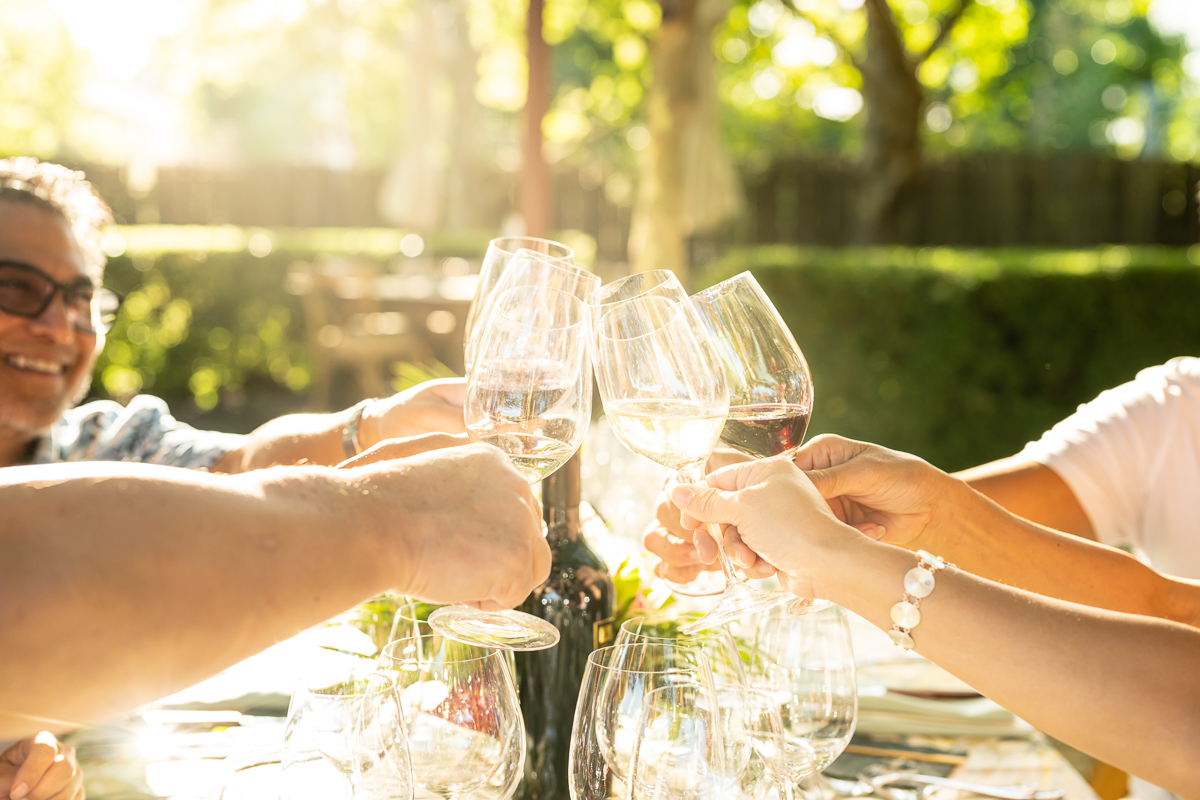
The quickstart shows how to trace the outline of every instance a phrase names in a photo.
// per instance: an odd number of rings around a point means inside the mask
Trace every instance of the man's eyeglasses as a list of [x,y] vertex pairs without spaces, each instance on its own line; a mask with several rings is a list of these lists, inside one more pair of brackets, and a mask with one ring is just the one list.
[[78,331],[85,334],[106,334],[114,323],[123,298],[114,291],[101,287],[97,287],[84,277],[70,283],[61,283],[37,267],[17,262],[0,261],[0,312],[28,318],[36,318],[46,311],[60,290],[72,325]]

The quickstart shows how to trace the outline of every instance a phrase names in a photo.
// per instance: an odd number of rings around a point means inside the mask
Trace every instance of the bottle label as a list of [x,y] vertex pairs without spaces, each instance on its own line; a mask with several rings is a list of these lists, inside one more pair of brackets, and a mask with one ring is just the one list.
[[614,617],[610,617],[593,623],[593,649],[598,649],[607,646],[612,643],[615,637],[614,622]]

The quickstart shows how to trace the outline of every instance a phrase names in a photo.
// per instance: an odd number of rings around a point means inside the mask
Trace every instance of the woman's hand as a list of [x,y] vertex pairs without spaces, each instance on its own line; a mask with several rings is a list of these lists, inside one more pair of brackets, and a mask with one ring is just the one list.
[[[648,551],[661,560],[655,567],[655,574],[662,578],[679,583],[686,583],[695,579],[702,571],[719,569],[715,544],[705,531],[694,532],[684,528],[680,521],[680,510],[670,501],[670,494],[679,481],[673,473],[665,481],[655,509],[656,518],[643,534],[643,544]],[[765,578],[773,574],[775,570],[732,534],[726,537],[727,551],[734,563],[742,568],[747,577],[754,579]],[[706,465],[706,471],[712,471],[731,464],[748,461],[749,457],[735,451],[723,449],[713,452]]]
[[859,533],[840,522],[808,478],[790,462],[775,458],[732,465],[707,476],[708,486],[675,486],[670,498],[681,510],[681,526],[693,531],[706,522],[726,526],[723,533],[727,549],[732,545],[747,546],[779,572],[779,577],[791,591],[802,596],[826,596],[816,587],[823,568],[831,564],[838,547],[859,537]]
[[944,526],[944,518],[958,502],[968,501],[971,494],[965,485],[917,457],[833,435],[823,435],[813,439],[796,454],[795,462],[804,471],[838,518],[874,539],[914,549],[934,546],[928,539]]
[[17,800],[82,800],[85,796],[82,773],[73,747],[60,741],[50,732],[41,732],[35,736],[23,739],[0,755],[0,796]]

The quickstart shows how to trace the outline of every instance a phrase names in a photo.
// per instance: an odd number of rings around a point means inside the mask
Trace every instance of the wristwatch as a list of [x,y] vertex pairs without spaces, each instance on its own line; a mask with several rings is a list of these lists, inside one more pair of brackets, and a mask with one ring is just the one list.
[[348,419],[344,426],[342,441],[344,451],[347,458],[351,458],[362,452],[357,439],[358,428],[364,411],[376,399],[372,398],[361,401],[352,408]]

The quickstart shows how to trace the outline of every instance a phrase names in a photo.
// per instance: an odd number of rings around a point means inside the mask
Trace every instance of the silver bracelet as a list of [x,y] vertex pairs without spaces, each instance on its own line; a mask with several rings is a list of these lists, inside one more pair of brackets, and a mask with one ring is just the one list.
[[906,650],[911,650],[915,645],[911,632],[921,622],[921,615],[919,610],[921,599],[929,596],[935,588],[934,575],[943,568],[956,566],[923,550],[918,552],[919,560],[918,566],[908,571],[904,577],[904,595],[901,601],[892,606],[890,614],[894,624],[888,634],[894,643]]
[[344,452],[347,458],[352,458],[361,452],[357,437],[358,427],[365,409],[374,402],[374,398],[361,401],[351,409],[349,418],[344,426],[342,441]]

